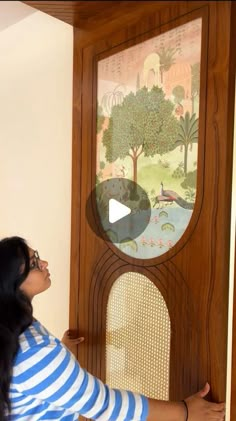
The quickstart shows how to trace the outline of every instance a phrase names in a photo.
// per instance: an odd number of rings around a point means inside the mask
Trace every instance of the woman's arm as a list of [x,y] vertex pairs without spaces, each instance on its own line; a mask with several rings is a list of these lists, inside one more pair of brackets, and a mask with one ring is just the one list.
[[[183,403],[181,402],[160,401],[153,399],[148,399],[148,408],[149,406],[147,421],[186,421],[186,410]],[[200,421],[199,418],[198,421]]]
[[[154,399],[148,399],[148,405],[149,409],[147,421],[156,421],[156,415],[158,414],[158,421],[178,421],[182,420],[185,421],[189,420],[196,421],[202,420],[203,421],[209,419],[211,413],[215,420],[224,420],[225,404],[217,404],[211,403],[203,399],[209,392],[210,388],[208,382],[201,391],[185,400],[185,404],[182,402],[159,401]],[[61,341],[72,353],[72,347],[84,341],[84,337],[72,338],[69,331],[65,332]]]
[[[74,414],[81,414],[87,418],[96,420],[125,421],[187,421],[186,412],[183,402],[166,402],[146,398],[142,395],[123,390],[111,389],[81,367],[72,354],[59,341],[48,336],[44,336],[41,340],[35,341],[22,353],[18,353],[14,366],[12,380],[14,388],[26,397],[34,398],[48,405],[59,408]],[[209,386],[186,400],[189,412],[188,421],[200,421],[223,420],[223,405],[208,403],[202,398],[209,392]]]
[[149,409],[147,421],[169,421],[208,421],[213,420],[217,421],[224,420],[225,412],[225,404],[220,402],[220,404],[209,402],[203,399],[208,393],[211,388],[207,382],[203,389],[194,395],[184,400],[186,401],[187,409],[183,402],[178,402],[160,401],[152,399],[149,399]]

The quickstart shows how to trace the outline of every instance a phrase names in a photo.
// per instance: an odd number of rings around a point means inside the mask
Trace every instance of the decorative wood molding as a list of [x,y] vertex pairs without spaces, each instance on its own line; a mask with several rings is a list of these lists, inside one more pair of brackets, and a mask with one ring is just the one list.
[[[175,1],[122,1],[122,8],[120,1],[22,1],[26,4],[48,14],[73,26],[85,31],[94,31],[94,27],[101,27],[108,24],[108,22],[120,21],[125,22],[128,15],[133,15],[135,10],[135,17],[139,8],[142,13],[148,13],[154,6],[156,11],[162,7],[166,7],[170,4],[178,3]],[[145,3],[145,12],[143,7]]]

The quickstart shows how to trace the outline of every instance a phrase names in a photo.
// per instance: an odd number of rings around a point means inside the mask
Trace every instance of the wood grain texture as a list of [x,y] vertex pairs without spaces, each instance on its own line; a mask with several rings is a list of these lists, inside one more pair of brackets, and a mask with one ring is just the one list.
[[[236,249],[235,247],[234,266],[234,293],[233,316],[233,329],[232,352],[232,366],[231,389],[231,403],[230,420],[236,420]],[[236,56],[235,52],[236,38],[236,3],[232,2],[231,6],[232,10],[231,17],[231,43],[232,59],[230,64],[232,73],[236,74]],[[236,134],[236,123],[231,115],[229,115],[228,123],[229,129],[229,136],[233,135],[234,130]],[[234,109],[236,107],[235,100],[235,96],[231,95],[229,99],[229,107]],[[236,87],[234,81],[231,81],[232,85],[230,89],[232,93],[235,92]],[[235,241],[236,239],[236,232],[235,234]]]
[[[82,114],[81,102],[82,82],[82,52],[77,43],[74,43],[73,72],[73,115],[72,138],[72,190],[71,221],[73,221],[71,228],[71,248],[70,263],[71,261],[70,270],[70,294],[69,321],[70,329],[74,331],[78,331],[78,307],[79,285],[78,271],[80,251],[80,220],[81,198],[80,192],[81,174],[81,129],[81,120],[77,117]],[[77,332],[80,336],[84,336],[84,331]],[[75,347],[73,352],[77,357],[77,347]]]
[[[236,379],[235,381],[236,375],[236,333],[235,335],[236,329],[236,304],[235,306],[236,300],[236,288],[234,287],[234,296],[233,317],[233,338],[232,359],[232,367],[231,388],[231,407],[230,414],[231,420],[235,420],[236,418]],[[234,271],[234,285],[235,287],[236,283],[236,247],[235,250],[235,255],[234,260],[235,264]],[[236,237],[236,232],[235,235]]]
[[[186,2],[174,3],[169,7],[159,9],[157,5],[152,7],[152,13],[143,6],[143,14],[139,10],[131,16],[125,16],[124,21],[109,21],[106,26],[87,33],[75,28],[75,50],[82,58],[82,87],[74,86],[74,99],[76,103],[81,102],[81,114],[75,106],[74,121],[74,132],[81,123],[81,132],[76,134],[80,150],[80,161],[73,153],[73,166],[81,169],[80,184],[74,183],[73,191],[76,197],[80,193],[81,208],[73,214],[72,226],[73,244],[78,248],[79,262],[76,277],[78,281],[78,326],[85,333],[86,341],[79,348],[79,361],[95,374],[105,379],[105,363],[104,359],[106,308],[109,291],[117,276],[128,270],[135,270],[149,277],[161,291],[164,297],[172,319],[172,329],[170,395],[171,399],[178,399],[196,391],[208,380],[212,387],[211,397],[215,400],[225,400],[227,324],[228,270],[229,258],[229,228],[232,150],[232,134],[229,128],[229,120],[232,116],[233,108],[230,99],[234,75],[231,68],[230,32],[231,18],[231,2]],[[185,239],[181,239],[175,251],[150,261],[138,261],[120,253],[93,233],[87,223],[85,206],[86,201],[95,181],[96,133],[96,63],[97,59],[134,44],[140,39],[157,34],[190,20],[199,14],[205,17],[203,36],[203,45],[205,53],[201,71],[201,110],[200,145],[198,167],[198,183],[199,195],[194,217]],[[80,227],[80,237],[76,232],[73,226]]]
[[56,1],[22,1],[26,4],[50,15],[82,30],[94,32],[93,30],[115,21],[126,20],[129,14],[129,18],[134,14],[136,15],[138,11],[144,12],[143,5],[145,5],[145,12],[150,8],[155,6],[155,10],[166,6],[166,3],[176,3],[172,1],[125,1]]

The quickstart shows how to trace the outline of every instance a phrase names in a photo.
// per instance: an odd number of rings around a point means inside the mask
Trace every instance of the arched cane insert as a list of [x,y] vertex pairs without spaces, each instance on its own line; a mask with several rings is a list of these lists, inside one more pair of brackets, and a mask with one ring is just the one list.
[[169,365],[171,328],[169,315],[167,307],[162,295],[156,286],[144,275],[133,272],[129,272],[122,275],[116,280],[111,289],[108,301],[107,310],[106,333],[106,381],[109,386],[116,388],[122,388],[145,394],[147,396],[160,399],[168,399],[169,395]]

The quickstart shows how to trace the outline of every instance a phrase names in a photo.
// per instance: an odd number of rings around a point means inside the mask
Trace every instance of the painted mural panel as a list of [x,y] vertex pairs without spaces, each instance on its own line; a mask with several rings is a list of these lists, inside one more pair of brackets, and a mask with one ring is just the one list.
[[201,28],[202,22],[200,18],[98,61],[97,98],[97,133],[96,184],[112,178],[127,178],[137,183],[147,192],[151,205],[151,216],[148,226],[138,238],[122,246],[122,251],[128,255],[138,258],[151,258],[159,256],[175,246],[185,231],[190,221],[194,208],[196,194],[200,81],[201,39]]

